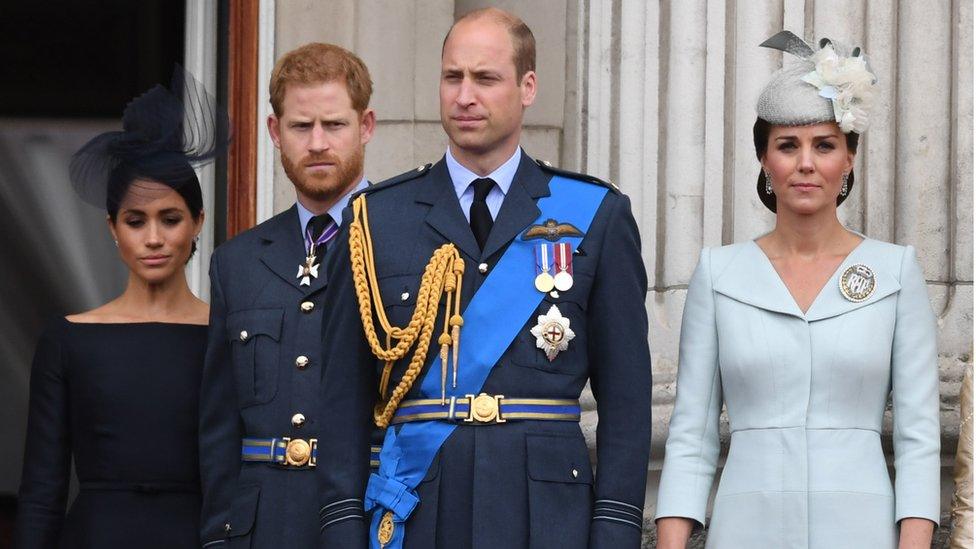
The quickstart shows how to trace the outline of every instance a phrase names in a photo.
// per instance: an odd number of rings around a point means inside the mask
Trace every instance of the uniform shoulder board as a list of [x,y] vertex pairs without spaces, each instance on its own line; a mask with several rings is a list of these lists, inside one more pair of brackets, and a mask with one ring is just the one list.
[[555,167],[548,161],[542,160],[536,160],[536,162],[543,170],[565,177],[584,181],[604,186],[617,193],[621,193],[619,187],[615,184],[590,175],[563,170]]
[[411,170],[378,183],[372,184],[360,192],[367,194],[422,176],[428,172],[433,165],[429,163]]

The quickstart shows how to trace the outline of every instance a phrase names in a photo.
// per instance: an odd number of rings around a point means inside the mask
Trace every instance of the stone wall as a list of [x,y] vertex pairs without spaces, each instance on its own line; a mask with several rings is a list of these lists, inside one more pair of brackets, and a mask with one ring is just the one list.
[[[534,156],[557,162],[560,156],[566,97],[570,89],[566,84],[566,63],[568,4],[566,0],[548,0],[493,2],[481,0],[336,0],[325,2],[310,0],[278,0],[275,12],[275,57],[309,41],[331,42],[346,47],[361,57],[370,69],[374,87],[371,105],[377,112],[378,128],[366,152],[366,176],[376,182],[439,159],[446,150],[447,140],[440,123],[438,92],[442,41],[457,15],[488,5],[496,5],[517,13],[533,28],[538,43],[539,93],[535,104],[527,113],[522,145]],[[280,212],[295,202],[293,188],[281,169],[277,156],[274,183],[274,212]]]

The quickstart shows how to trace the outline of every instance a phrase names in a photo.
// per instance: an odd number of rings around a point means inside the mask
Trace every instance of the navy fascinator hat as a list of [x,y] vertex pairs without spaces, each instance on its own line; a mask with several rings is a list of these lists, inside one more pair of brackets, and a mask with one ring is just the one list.
[[125,108],[122,119],[122,130],[106,132],[94,137],[73,155],[69,169],[71,185],[84,202],[115,212],[134,180],[143,179],[162,183],[187,196],[200,197],[200,185],[194,169],[224,154],[229,143],[230,129],[226,112],[217,106],[215,98],[181,66],[176,65],[169,89],[158,85],[132,100]]

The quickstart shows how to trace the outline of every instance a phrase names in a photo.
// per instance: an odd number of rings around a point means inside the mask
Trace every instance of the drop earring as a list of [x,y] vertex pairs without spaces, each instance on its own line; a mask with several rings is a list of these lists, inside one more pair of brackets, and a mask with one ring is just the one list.
[[770,174],[768,171],[764,170],[765,182],[765,193],[772,196],[773,192],[772,182]]
[[842,184],[840,194],[842,197],[846,197],[849,191],[848,181],[849,179],[849,172],[845,172],[842,177]]

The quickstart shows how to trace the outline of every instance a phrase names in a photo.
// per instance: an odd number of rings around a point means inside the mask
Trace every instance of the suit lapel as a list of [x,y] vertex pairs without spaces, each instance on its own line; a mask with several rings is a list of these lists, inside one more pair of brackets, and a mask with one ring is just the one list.
[[741,249],[717,278],[713,286],[714,291],[741,302],[767,310],[801,318],[805,317],[781,279],[766,256],[753,240],[743,244]]
[[[840,315],[874,303],[898,291],[901,287],[891,271],[899,266],[888,265],[883,254],[876,253],[877,243],[867,239],[845,259],[825,285],[805,314],[800,310],[788,289],[766,256],[754,241],[744,243],[742,249],[723,270],[714,283],[714,291],[741,302],[767,310],[797,317],[812,322]],[[858,263],[865,264],[874,271],[876,284],[875,291],[867,300],[858,303],[847,300],[839,289],[839,277],[850,266]]]
[[417,202],[429,204],[431,208],[425,220],[427,224],[449,241],[454,243],[466,255],[475,261],[492,256],[503,248],[541,214],[535,202],[538,198],[549,195],[548,184],[550,177],[538,167],[533,159],[523,152],[519,166],[512,183],[494,222],[483,252],[479,248],[467,220],[462,211],[444,159],[433,166],[416,198]]
[[481,254],[476,240],[462,211],[445,162],[443,158],[430,169],[426,180],[417,195],[416,201],[430,205],[431,207],[425,219],[426,223],[450,242],[454,243],[462,252],[474,260],[478,260]]
[[492,227],[482,257],[490,257],[504,247],[522,232],[530,224],[539,217],[540,211],[536,203],[537,198],[550,195],[548,184],[550,176],[543,172],[534,161],[523,151],[519,167]]
[[[844,260],[807,312],[806,319],[811,322],[840,315],[874,303],[900,290],[900,284],[892,272],[900,269],[900,264],[889,265],[887,261],[888,257],[882,253],[877,253],[878,247],[876,241],[866,239]],[[869,298],[861,302],[852,302],[844,297],[840,289],[840,279],[846,268],[856,264],[863,264],[872,269],[875,279],[875,289]]]
[[[303,262],[305,257],[304,243],[301,235],[299,218],[296,205],[269,221],[261,236],[265,243],[260,259],[267,267],[281,278],[304,293],[310,286],[299,286],[300,280],[297,276],[299,267]],[[319,279],[324,278],[324,272],[320,268]],[[315,280],[312,285],[321,281]]]

